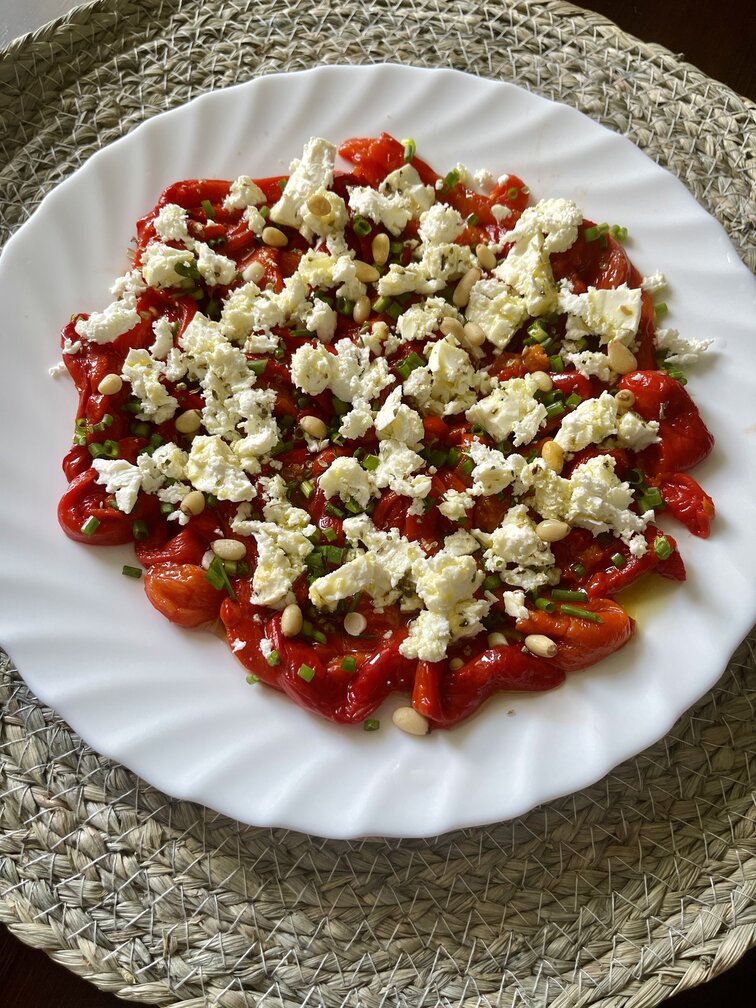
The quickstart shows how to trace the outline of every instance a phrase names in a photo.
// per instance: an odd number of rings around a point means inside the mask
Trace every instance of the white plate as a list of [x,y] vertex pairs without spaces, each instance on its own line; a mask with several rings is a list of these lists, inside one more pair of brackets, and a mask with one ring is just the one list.
[[[714,684],[756,614],[756,465],[754,286],[720,226],[699,207],[683,186],[631,144],[575,111],[509,85],[442,70],[376,66],[327,68],[260,79],[203,97],[152,120],[95,156],[49,196],[9,243],[0,260],[4,433],[0,498],[4,561],[0,603],[0,638],[32,689],[64,716],[92,747],[120,761],[172,796],[193,799],[250,824],[285,826],[335,838],[371,834],[418,836],[513,817],[548,799],[579,789],[662,736],[685,709]],[[690,338],[716,337],[716,349],[692,377],[690,388],[717,440],[717,450],[695,474],[715,498],[719,514],[711,541],[701,542],[675,528],[690,573],[687,585],[653,584],[645,602],[631,603],[639,622],[637,636],[622,652],[547,694],[498,696],[461,728],[416,740],[393,729],[385,707],[379,733],[337,727],[306,713],[270,689],[247,687],[243,670],[220,639],[170,626],[147,602],[139,584],[119,574],[131,550],[80,546],[64,537],[55,520],[56,501],[65,487],[59,464],[70,443],[75,399],[70,381],[48,379],[47,370],[58,359],[57,334],[72,312],[103,308],[112,279],[127,267],[125,252],[137,218],[153,205],[163,187],[180,178],[269,175],[284,170],[309,136],[319,134],[337,142],[352,135],[374,135],[385,129],[399,137],[413,135],[421,155],[442,173],[458,163],[521,175],[535,196],[574,197],[589,218],[627,225],[631,255],[641,272],[664,271],[671,281],[669,322]]]

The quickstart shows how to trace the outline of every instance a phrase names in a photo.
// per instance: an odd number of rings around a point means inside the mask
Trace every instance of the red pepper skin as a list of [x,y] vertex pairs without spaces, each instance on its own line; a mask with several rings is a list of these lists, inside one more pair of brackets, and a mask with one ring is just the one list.
[[624,376],[619,383],[618,387],[632,392],[635,397],[634,410],[645,420],[655,420],[659,422],[659,443],[650,446],[639,455],[641,466],[648,475],[659,476],[682,472],[695,466],[708,456],[714,443],[714,439],[701,418],[698,410],[683,386],[668,374],[658,371],[636,371]]
[[457,670],[449,671],[446,662],[433,663],[419,662],[412,697],[412,706],[432,723],[433,727],[446,728],[454,726],[474,713],[487,698],[498,691],[539,692],[554,688],[564,682],[565,674],[558,666],[546,659],[539,658],[514,645],[488,649]]
[[519,619],[516,624],[517,630],[525,635],[542,634],[553,640],[559,646],[555,658],[546,660],[565,674],[589,667],[624,646],[633,634],[635,621],[613,600],[604,598],[595,598],[588,602],[579,603],[580,608],[599,614],[604,622],[598,623],[578,617],[535,610],[530,611],[527,619]]
[[[644,574],[653,572],[673,580],[685,581],[686,575],[685,568],[673,537],[665,535],[674,552],[665,560],[661,560],[654,551],[653,544],[657,537],[664,535],[658,527],[649,524],[644,533],[648,548],[646,553],[641,557],[633,557],[625,544],[618,540],[612,540],[612,546],[606,549],[605,570],[595,570],[583,581],[583,586],[593,600],[609,596],[613,596],[636,581]],[[622,567],[618,568],[610,561],[609,556],[618,552],[623,556],[625,561]]]
[[[129,516],[107,504],[107,497],[104,487],[96,484],[97,471],[90,468],[75,477],[60,500],[57,512],[59,523],[68,537],[79,542],[95,545],[111,545],[124,544],[132,541],[132,522],[141,516],[136,512]],[[82,527],[90,517],[96,518],[99,524],[91,536],[82,532]]]
[[152,605],[171,622],[186,628],[194,628],[210,623],[218,618],[220,607],[225,594],[211,586],[202,568],[194,564],[180,563],[161,563],[155,565],[145,572],[143,581],[146,594]]
[[691,476],[680,473],[662,476],[656,483],[669,513],[682,523],[692,534],[702,538],[708,538],[710,533],[710,525],[715,515],[715,507],[712,499]]

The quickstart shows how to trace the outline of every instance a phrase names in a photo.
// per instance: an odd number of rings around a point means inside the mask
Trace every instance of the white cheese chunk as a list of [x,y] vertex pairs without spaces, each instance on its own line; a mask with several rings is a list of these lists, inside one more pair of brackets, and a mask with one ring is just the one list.
[[220,500],[239,501],[251,500],[255,495],[255,490],[236,456],[228,445],[217,435],[210,436],[200,435],[193,439],[186,466],[186,476],[195,488],[214,495]]
[[248,175],[239,175],[232,183],[228,194],[224,200],[223,206],[227,211],[242,210],[249,207],[256,207],[266,202],[264,193]]
[[234,280],[237,270],[235,262],[227,257],[214,252],[207,244],[199,242],[196,246],[197,254],[197,266],[200,274],[209,286],[228,285]]
[[669,328],[661,328],[656,330],[655,340],[657,349],[665,353],[665,361],[678,365],[694,363],[698,360],[699,356],[708,350],[713,340],[688,340],[680,336],[677,330]]
[[338,496],[346,503],[353,498],[362,508],[366,507],[375,489],[375,484],[367,471],[361,466],[359,461],[352,457],[337,457],[318,479],[319,486],[327,498]]
[[482,399],[466,411],[466,417],[473,423],[478,423],[497,441],[503,441],[513,434],[513,443],[516,447],[530,442],[535,438],[541,426],[545,423],[547,415],[545,406],[534,397],[537,387],[535,380],[529,374],[522,378],[513,378],[503,382],[486,397]]
[[336,146],[322,138],[314,137],[305,144],[301,159],[295,159],[290,166],[290,174],[280,198],[270,211],[270,219],[275,223],[298,228],[302,225],[307,201],[317,191],[330,188],[332,184]]
[[641,289],[628,288],[626,284],[610,289],[599,289],[591,287],[583,294],[574,294],[567,283],[563,282],[560,286],[558,301],[560,310],[569,315],[566,332],[567,339],[578,339],[586,335],[599,336],[602,346],[615,339],[630,347],[634,347],[640,319],[641,305]]
[[111,343],[120,336],[132,330],[141,320],[133,301],[115,301],[109,305],[101,312],[92,312],[87,319],[78,319],[75,325],[75,332],[85,340],[99,344]]
[[160,242],[154,242],[147,245],[142,256],[142,274],[147,285],[158,289],[169,288],[191,288],[195,282],[189,277],[180,275],[176,270],[177,266],[189,267],[195,262],[193,254],[188,249],[177,249]]
[[128,353],[122,369],[122,378],[130,383],[133,395],[140,400],[140,411],[138,415],[141,419],[148,419],[159,424],[173,416],[179,403],[167,390],[162,381],[164,370],[164,364],[152,357],[146,349],[131,349]]
[[483,330],[488,340],[498,349],[504,349],[529,315],[525,300],[499,280],[491,278],[478,281],[472,288],[466,312],[466,320],[477,323]]
[[[488,538],[489,545],[484,554],[484,562],[486,569],[499,574],[508,583],[528,591],[546,584],[553,583],[558,579],[558,570],[554,566],[554,557],[548,544],[542,541],[536,531],[536,523],[529,517],[527,507],[521,504],[511,507],[498,527]],[[477,537],[484,539],[479,532]]]
[[161,207],[153,222],[155,231],[159,238],[166,242],[172,241],[181,242],[188,246],[192,243],[188,230],[188,222],[187,211],[182,207],[176,204],[169,203]]
[[415,449],[424,439],[424,424],[421,416],[402,401],[402,388],[396,388],[389,395],[375,417],[374,424],[379,440],[391,438]]

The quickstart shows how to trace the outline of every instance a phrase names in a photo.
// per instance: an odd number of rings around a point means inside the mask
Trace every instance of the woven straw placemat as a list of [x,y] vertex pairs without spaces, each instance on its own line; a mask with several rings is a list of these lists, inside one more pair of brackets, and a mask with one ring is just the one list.
[[[700,983],[733,965],[756,940],[756,852],[750,759],[754,753],[755,641],[752,636],[739,650],[721,681],[663,740],[589,789],[542,807],[516,821],[425,841],[329,842],[286,831],[248,828],[189,803],[174,801],[95,753],[30,693],[9,661],[1,662],[0,785],[0,918],[15,934],[102,988],[145,1003],[229,1006],[517,1006],[652,1006],[673,992]],[[661,48],[638,43],[601,18],[563,3],[510,3],[364,2],[341,13],[316,0],[100,1],[14,44],[0,56],[4,204],[0,217],[5,237],[37,206],[42,196],[96,150],[148,117],[206,91],[265,73],[326,63],[393,61],[452,67],[515,83],[571,104],[627,136],[683,180],[703,205],[721,221],[746,261],[754,267],[754,107]]]

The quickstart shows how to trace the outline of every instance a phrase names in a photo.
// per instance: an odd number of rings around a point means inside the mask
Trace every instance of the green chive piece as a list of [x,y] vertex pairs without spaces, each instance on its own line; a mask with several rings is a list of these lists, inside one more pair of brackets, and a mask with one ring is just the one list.
[[332,399],[332,404],[335,414],[340,417],[345,415],[350,410],[350,404],[334,396]]
[[603,623],[603,618],[598,614],[581,608],[566,604],[560,606],[562,615],[566,615],[585,619],[597,623]]
[[568,397],[565,401],[565,405],[568,407],[573,408],[577,407],[583,400],[581,396],[573,392]]
[[248,674],[246,677],[247,684],[253,685],[259,682],[259,677],[254,674]]
[[560,355],[558,354],[549,357],[549,362],[550,370],[554,372],[562,372],[564,369],[564,363]]
[[311,682],[315,675],[315,670],[310,666],[306,664],[302,664],[298,670],[297,675],[306,682]]
[[461,454],[460,450],[456,447],[452,447],[449,451],[447,457],[447,465],[453,468],[457,466],[461,458]]
[[357,608],[360,602],[362,592],[358,592],[351,600],[347,609],[348,612],[354,612]]
[[267,359],[248,361],[247,364],[248,368],[258,377],[263,375],[267,367],[268,361]]
[[620,553],[619,552],[612,554],[610,559],[613,565],[619,569],[625,565],[626,561],[625,557]]
[[315,492],[314,485],[308,480],[303,480],[300,484],[299,488],[302,494],[307,500],[311,499]]
[[220,557],[215,556],[209,566],[205,573],[206,580],[217,590],[226,590],[230,598],[235,601],[236,599],[235,593],[229,580],[227,572]]
[[476,213],[472,213],[466,218],[466,223],[470,226],[474,226],[479,223],[479,219]]
[[416,153],[416,144],[413,138],[406,138],[401,141],[403,148],[403,158],[405,163],[410,163]]
[[371,222],[361,215],[356,215],[352,223],[353,231],[359,236],[367,236],[372,230],[372,226]]
[[655,487],[646,487],[638,498],[638,505],[639,509],[642,513],[648,510],[656,510],[664,507],[663,499],[659,490]]
[[354,302],[345,297],[338,297],[336,300],[336,311],[343,316],[351,316],[354,309]]
[[516,199],[519,194],[519,189],[515,186],[511,186],[507,191],[506,198],[511,201]]
[[661,560],[665,560],[670,557],[673,551],[673,548],[668,539],[664,536],[659,536],[654,540],[653,547],[656,556]]
[[96,517],[90,516],[83,524],[81,527],[81,532],[85,535],[92,536],[101,523]]
[[555,610],[555,604],[546,598],[538,598],[534,600],[534,607],[549,614]]
[[208,219],[215,219],[215,211],[212,204],[208,199],[201,200],[201,205]]
[[387,296],[381,296],[377,298],[372,307],[375,312],[380,314],[385,313],[392,303],[391,298]]
[[136,520],[132,526],[132,534],[135,541],[143,541],[147,539],[149,534],[149,530],[145,521],[141,520]]
[[572,566],[571,569],[572,572],[575,577],[579,578],[584,576],[586,572],[584,565],[578,563]]
[[442,191],[448,191],[459,183],[460,179],[460,174],[457,169],[453,169],[443,178]]
[[372,732],[380,730],[380,721],[377,719],[368,718],[363,723],[363,727],[364,731],[368,732]]
[[588,593],[581,589],[574,590],[554,588],[551,593],[553,599],[566,602],[577,601],[588,601]]
[[142,570],[143,569],[128,565],[124,565],[122,568],[122,575],[132,578],[136,579],[140,579],[142,575]]
[[620,242],[624,242],[628,236],[628,231],[627,227],[614,224],[610,229],[611,236]]
[[205,501],[207,506],[211,507],[215,507],[217,504],[217,496],[211,493],[205,494]]
[[369,454],[362,459],[361,464],[363,468],[369,471],[374,471],[378,467],[380,462],[379,457],[371,454]]
[[331,527],[327,527],[323,530],[323,534],[328,543],[332,543],[338,538],[338,534],[336,530]]
[[287,183],[287,179],[285,178],[281,178],[277,183],[282,192],[285,188]]
[[555,402],[546,407],[547,418],[553,419],[562,415],[565,411],[565,405],[561,402]]
[[501,587],[501,579],[496,575],[487,575],[483,582],[482,586],[484,590],[492,591]]
[[274,649],[266,656],[266,661],[269,666],[274,667],[279,665],[281,660],[280,655],[278,651]]
[[654,305],[654,313],[657,319],[658,319],[664,316],[668,313],[668,305],[664,302],[660,302]]
[[357,663],[356,659],[352,656],[345,656],[342,660],[341,665],[341,669],[347,672],[351,673],[355,672],[357,667]]
[[405,381],[415,369],[425,364],[425,360],[413,351],[394,367],[397,372]]
[[331,515],[332,517],[336,517],[342,519],[346,516],[343,511],[334,505],[327,503],[324,508],[324,513]]
[[527,330],[530,337],[535,341],[539,343],[544,343],[550,338],[550,334],[542,321],[538,320],[530,325]]

